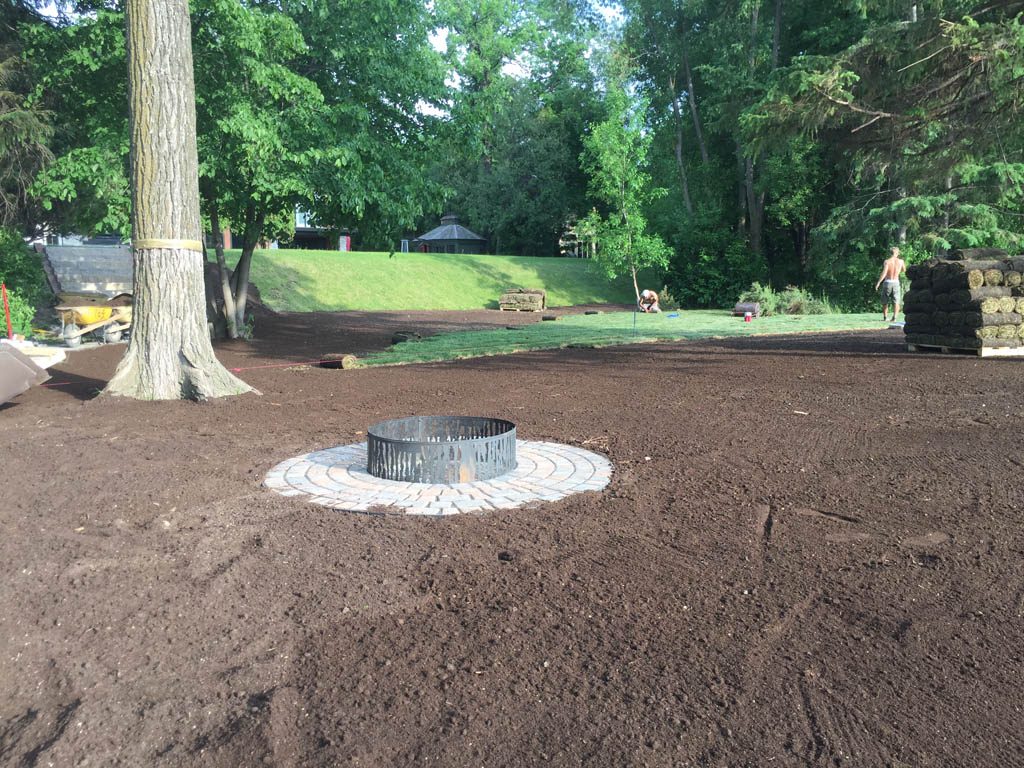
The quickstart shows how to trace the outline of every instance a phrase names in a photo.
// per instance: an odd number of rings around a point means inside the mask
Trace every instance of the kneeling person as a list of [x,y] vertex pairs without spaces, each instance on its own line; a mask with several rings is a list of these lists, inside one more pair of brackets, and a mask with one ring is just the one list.
[[651,290],[646,289],[641,292],[638,304],[641,311],[647,313],[660,313],[659,298],[657,293]]

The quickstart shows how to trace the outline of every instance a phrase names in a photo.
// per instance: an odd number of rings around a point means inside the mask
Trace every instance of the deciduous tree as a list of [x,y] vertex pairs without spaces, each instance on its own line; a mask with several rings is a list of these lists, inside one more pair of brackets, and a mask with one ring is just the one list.
[[593,196],[604,203],[607,212],[604,216],[595,209],[587,217],[585,227],[595,232],[598,245],[597,261],[609,276],[613,278],[623,273],[630,274],[638,302],[641,295],[636,275],[643,267],[667,267],[670,252],[660,237],[649,233],[644,213],[645,204],[665,194],[664,188],[652,188],[646,168],[651,136],[645,133],[643,121],[647,106],[642,102],[632,104],[627,87],[627,81],[622,61],[613,62],[605,100],[607,116],[604,121],[594,126],[584,141],[583,163],[590,176],[590,189]]
[[205,399],[247,392],[252,389],[225,369],[214,356],[205,318],[192,56],[187,0],[126,0],[132,190],[132,244],[134,264],[132,333],[127,351],[104,393],[143,399]]

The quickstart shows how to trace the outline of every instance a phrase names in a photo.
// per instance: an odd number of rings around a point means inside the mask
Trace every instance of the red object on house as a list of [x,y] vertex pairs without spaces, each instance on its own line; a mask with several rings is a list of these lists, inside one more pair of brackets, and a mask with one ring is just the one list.
[[4,283],[0,283],[0,294],[2,294],[2,299],[6,323],[8,340],[13,338],[12,322],[11,321],[9,304],[6,286]]

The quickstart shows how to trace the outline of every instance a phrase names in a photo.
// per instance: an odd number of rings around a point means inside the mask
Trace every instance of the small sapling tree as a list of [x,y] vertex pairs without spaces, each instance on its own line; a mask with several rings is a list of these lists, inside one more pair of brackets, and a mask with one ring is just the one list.
[[630,98],[626,69],[621,62],[614,62],[606,97],[606,120],[594,126],[584,141],[584,151],[580,159],[590,178],[589,189],[591,194],[607,206],[607,214],[603,215],[595,209],[581,222],[583,229],[592,233],[599,246],[594,259],[611,279],[625,273],[630,275],[638,302],[640,293],[636,273],[647,267],[667,267],[670,251],[660,237],[648,233],[643,209],[647,203],[664,195],[666,190],[651,187],[650,178],[645,169],[652,136],[644,131],[643,121],[646,105]]

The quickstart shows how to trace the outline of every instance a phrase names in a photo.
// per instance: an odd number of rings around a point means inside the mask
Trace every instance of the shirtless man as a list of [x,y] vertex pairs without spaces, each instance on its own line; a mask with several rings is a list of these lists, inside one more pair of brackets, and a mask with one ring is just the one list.
[[895,306],[891,320],[895,321],[900,311],[901,297],[901,287],[899,277],[906,272],[906,264],[900,257],[900,251],[899,247],[893,247],[889,258],[885,260],[881,273],[875,287],[876,291],[880,290],[883,307],[883,321],[889,320],[888,312],[890,303]]
[[640,293],[639,306],[642,312],[649,313],[660,313],[659,298],[657,293],[651,290],[645,290]]

